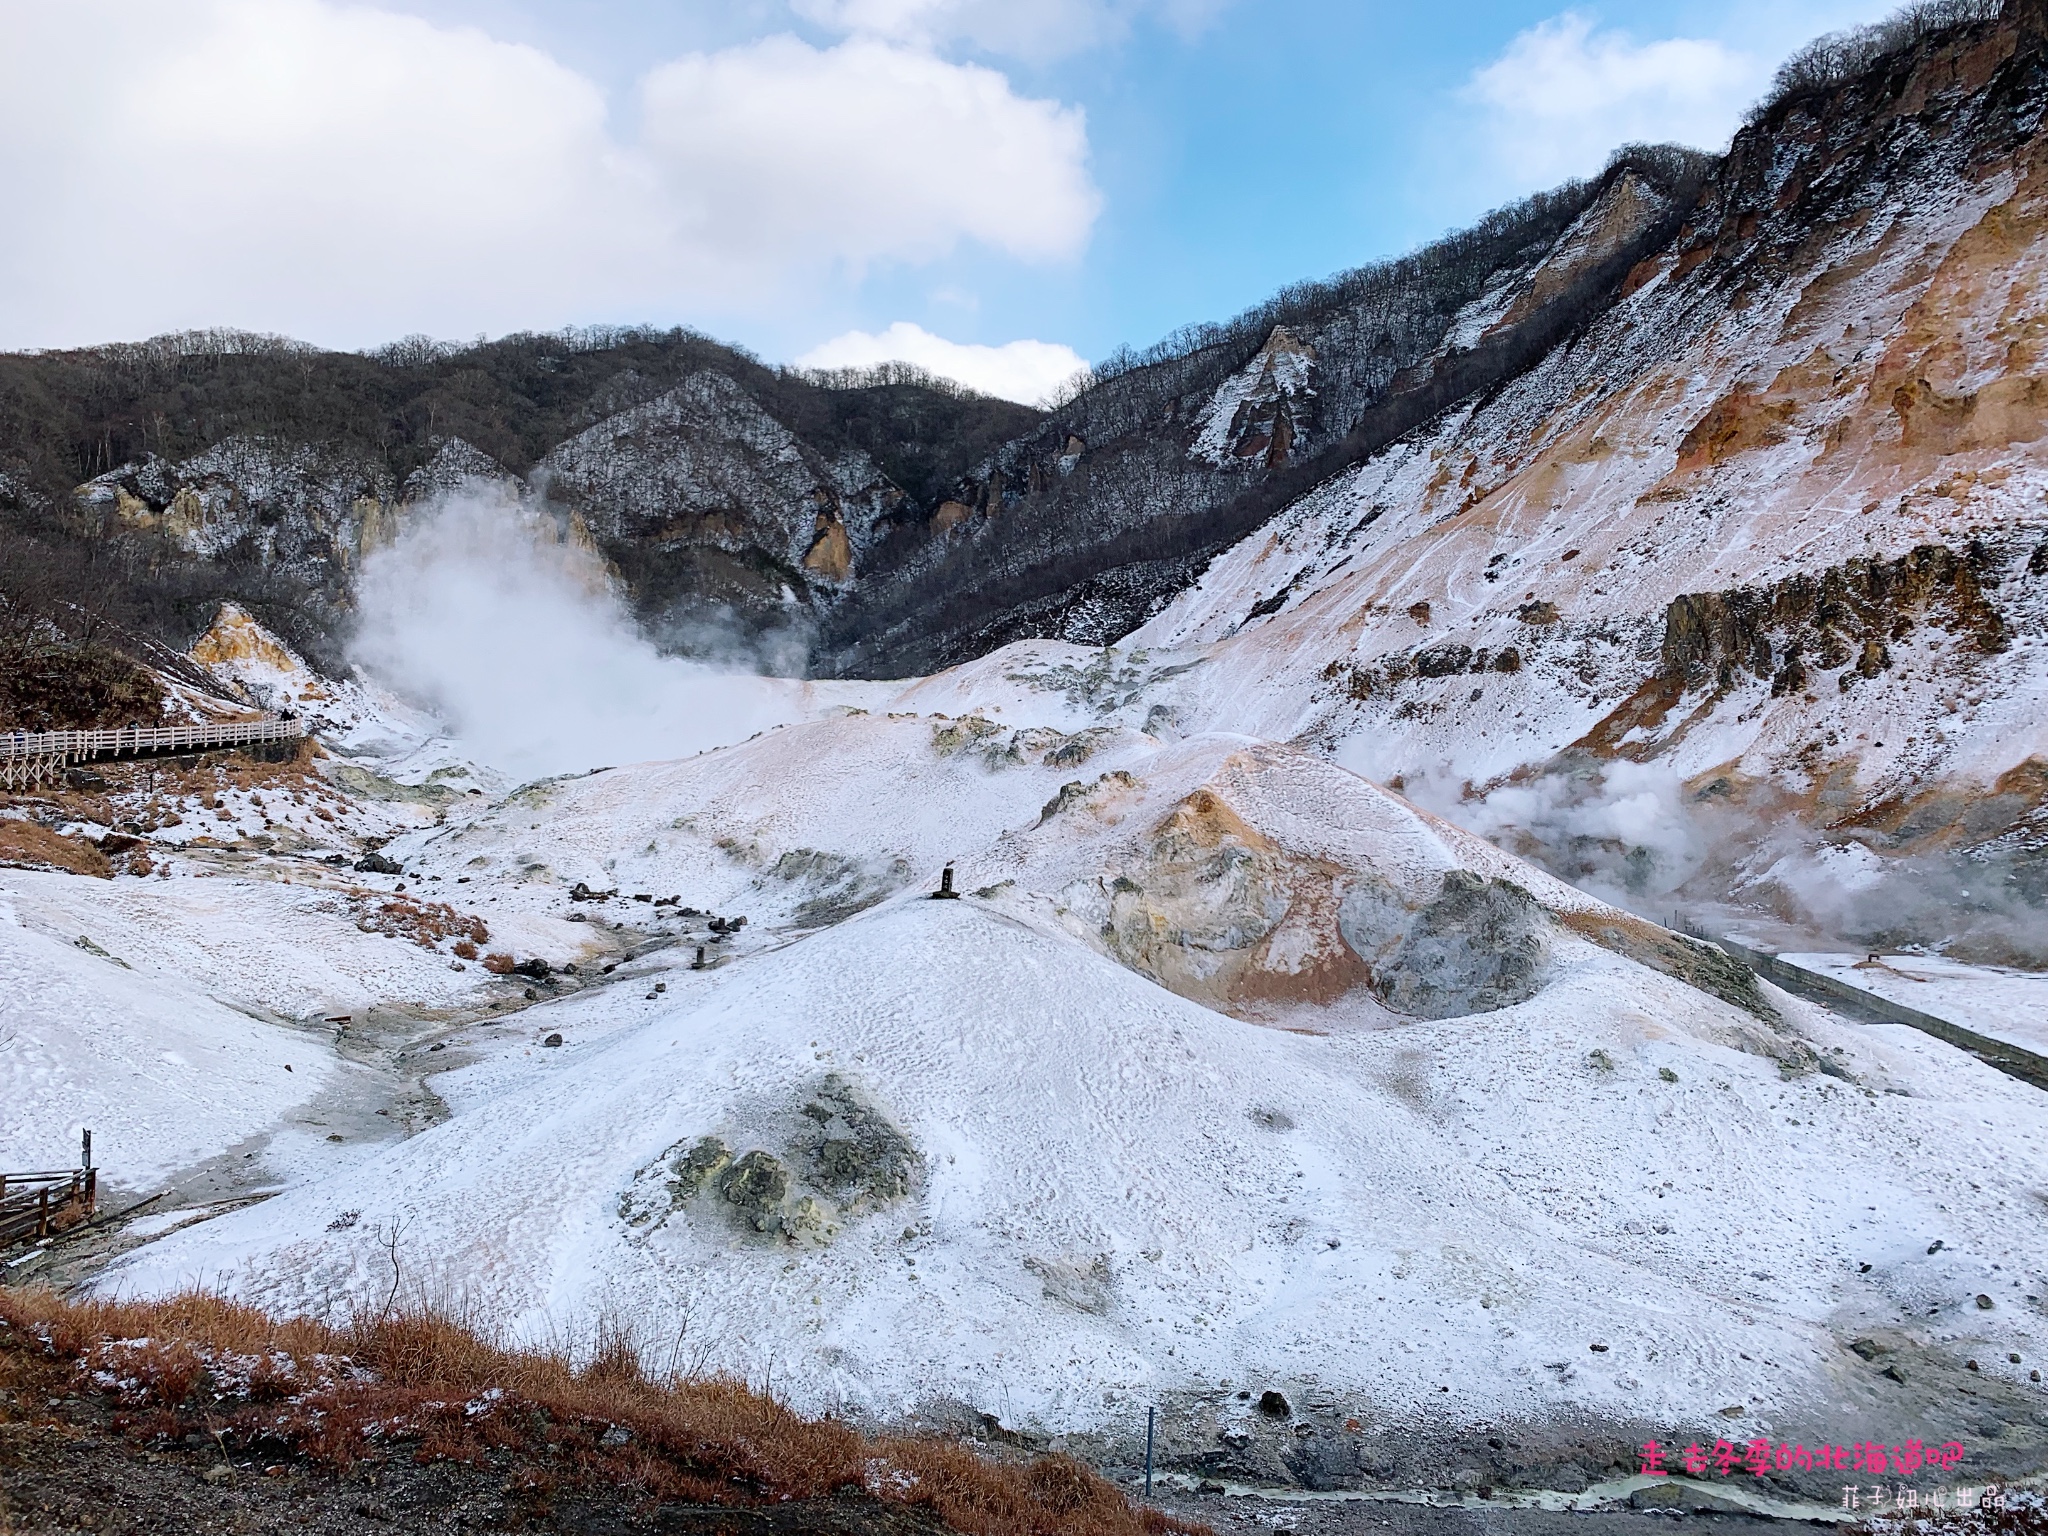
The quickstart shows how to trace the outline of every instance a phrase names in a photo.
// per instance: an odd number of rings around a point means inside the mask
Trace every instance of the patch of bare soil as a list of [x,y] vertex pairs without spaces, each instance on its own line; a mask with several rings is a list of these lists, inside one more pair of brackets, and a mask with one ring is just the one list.
[[13,1536],[67,1536],[79,1532],[190,1534],[301,1531],[316,1536],[388,1536],[392,1533],[515,1530],[583,1533],[658,1532],[732,1536],[934,1536],[947,1528],[928,1514],[851,1492],[751,1508],[653,1501],[623,1489],[548,1490],[527,1477],[510,1456],[481,1464],[397,1462],[336,1473],[295,1458],[272,1460],[233,1454],[200,1433],[163,1448],[149,1448],[109,1429],[93,1405],[72,1399],[29,1420],[0,1420],[0,1531]]

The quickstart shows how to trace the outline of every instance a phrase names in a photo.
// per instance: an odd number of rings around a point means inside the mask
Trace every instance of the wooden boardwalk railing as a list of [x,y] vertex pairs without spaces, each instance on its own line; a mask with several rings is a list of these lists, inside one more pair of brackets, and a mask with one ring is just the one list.
[[70,764],[104,758],[168,754],[298,740],[308,734],[305,722],[268,716],[260,720],[219,724],[121,728],[109,730],[43,732],[0,732],[0,789],[25,789],[57,774]]

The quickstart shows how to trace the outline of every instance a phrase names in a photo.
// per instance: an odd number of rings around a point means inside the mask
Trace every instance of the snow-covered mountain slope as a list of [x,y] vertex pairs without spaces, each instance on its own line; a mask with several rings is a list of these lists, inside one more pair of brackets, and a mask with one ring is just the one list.
[[[1310,1486],[1445,1482],[1476,1453],[1502,1486],[1600,1477],[1644,1440],[1717,1432],[1819,1440],[1847,1413],[1964,1439],[1985,1462],[2026,1471],[2048,1444],[2032,1392],[2048,1251],[2021,1211],[2047,1178],[2031,1089],[1912,1031],[1848,1025],[1761,984],[1715,949],[1612,908],[1299,744],[1192,726],[1196,708],[1225,709],[1228,645],[1175,657],[1035,642],[847,703],[680,761],[626,765],[472,795],[490,776],[420,775],[417,737],[219,781],[158,775],[61,802],[79,836],[138,828],[112,879],[2,871],[20,980],[0,1027],[1,1157],[40,1164],[92,1122],[110,1190],[172,1193],[98,1282],[127,1292],[212,1284],[278,1308],[341,1312],[401,1281],[535,1338],[575,1337],[609,1311],[694,1366],[765,1376],[801,1404],[892,1421],[1003,1425],[1118,1456],[1159,1403],[1174,1464]],[[216,661],[249,689],[287,688],[299,666],[273,636],[227,615]],[[157,1052],[219,1061],[210,1108]],[[1512,1449],[1472,1452],[1471,1423],[1515,1425]],[[1979,1394],[1972,1419],[1951,1428],[1956,1382]],[[950,865],[958,900],[926,899]]]
[[[1362,772],[1455,802],[1514,785],[1477,820],[1544,835],[1562,868],[1621,882],[1631,846],[1669,855],[1664,871],[1634,871],[1650,896],[1692,875],[1698,858],[1574,811],[1610,764],[1620,793],[1657,779],[1677,820],[1688,798],[1762,828],[1786,819],[1891,856],[1964,849],[1990,860],[1979,895],[2039,903],[2048,835],[2048,538],[2037,293],[2048,258],[2048,167],[2025,112],[2041,91],[2040,41],[2010,26],[1979,31],[1746,132],[1683,238],[1631,274],[1626,297],[1485,401],[1451,411],[1327,482],[1232,549],[1125,643],[1189,662],[1176,698],[1185,721],[1313,742]],[[1572,787],[1530,792],[1529,774],[1567,774]]]
[[1169,339],[1137,367],[1118,366],[1028,436],[1003,446],[925,526],[892,523],[860,580],[826,615],[819,664],[863,676],[938,669],[1027,634],[1101,644],[1122,634],[1188,583],[1213,555],[1324,478],[1466,397],[1504,384],[1611,298],[1633,263],[1650,255],[1678,226],[1711,162],[1689,150],[1626,149],[1601,177],[1531,199],[1407,257],[1293,289],[1224,327],[1194,327]]
[[[237,1159],[285,1191],[120,1255],[100,1285],[160,1291],[202,1280],[275,1307],[340,1314],[405,1284],[532,1338],[567,1339],[623,1315],[662,1357],[765,1379],[804,1406],[899,1421],[1007,1427],[1121,1454],[1158,1403],[1173,1465],[1299,1485],[1576,1486],[1634,1468],[1643,1441],[1960,1442],[1983,1479],[2048,1467],[2041,1369],[2048,1275],[2038,1091],[1924,1034],[1842,1020],[1772,989],[1720,950],[1565,883],[1593,877],[1645,908],[1777,891],[1789,914],[1859,932],[1856,900],[1901,923],[1931,900],[1945,939],[2004,902],[2014,943],[2043,892],[2045,484],[2035,290],[2048,265],[2042,8],[1920,39],[1847,84],[1777,102],[1715,167],[1651,155],[1437,254],[1422,303],[1386,274],[1092,390],[923,528],[878,517],[849,580],[902,577],[869,633],[1006,634],[1071,549],[1033,544],[1061,509],[1114,502],[1062,612],[1128,621],[1206,560],[1201,577],[1114,647],[1022,640],[932,676],[857,684],[720,677],[763,709],[699,754],[504,784],[373,691],[316,698],[295,656],[231,614],[202,653],[250,693],[325,716],[334,754],[243,782],[217,767],[54,792],[23,813],[100,842],[112,879],[6,871],[20,950],[79,994],[15,1062],[118,1060],[79,1081],[139,1124],[175,1123],[185,1089],[138,1075],[127,987],[237,1007],[270,1050],[296,1020],[349,1012],[315,1136],[304,1104],[250,1093],[250,1118],[137,1156],[150,1177],[249,1137]],[[591,486],[625,463],[634,515],[714,489],[731,465],[685,430],[705,402],[665,389],[608,402],[579,431],[644,407],[637,444],[579,438]],[[570,701],[652,673],[609,611],[569,668],[519,679],[534,733],[577,734]],[[788,485],[841,460],[747,420]],[[1770,1486],[1835,1498],[1840,1476],[1785,1469]],[[1090,581],[1146,568],[1120,596]]]
[[[1900,1307],[2011,1283],[1990,1268],[2038,1260],[1999,1207],[2040,1170],[2025,1090],[1959,1065],[1936,1069],[1916,1046],[1818,1030],[1856,1077],[1910,1073],[1922,1091],[1896,1105],[1819,1073],[1788,1083],[1771,1060],[1722,1044],[1695,993],[1589,951],[1538,1001],[1477,1021],[1315,1037],[1243,1024],[1179,1000],[1064,940],[969,903],[899,903],[733,972],[582,1051],[573,1047],[589,1005],[565,1003],[549,1021],[573,1041],[535,1074],[350,1173],[148,1249],[119,1273],[121,1286],[172,1286],[204,1273],[276,1308],[342,1311],[389,1285],[388,1257],[361,1227],[327,1235],[340,1211],[411,1236],[406,1262],[451,1280],[532,1337],[614,1305],[657,1334],[696,1329],[708,1363],[775,1378],[804,1405],[899,1416],[953,1401],[1034,1427],[1131,1430],[1147,1400],[1238,1382],[1331,1393],[1342,1416],[1453,1421],[1577,1408],[1618,1420],[1690,1424],[1730,1400],[1768,1429],[1821,1421],[1851,1332],[1893,1321]],[[1999,1172],[1980,1188],[1915,1156],[1913,1138],[1966,1138]],[[2036,1347],[2027,1310],[2012,1306],[1965,1325],[1975,1352]],[[1930,1234],[1958,1255],[1928,1262]]]

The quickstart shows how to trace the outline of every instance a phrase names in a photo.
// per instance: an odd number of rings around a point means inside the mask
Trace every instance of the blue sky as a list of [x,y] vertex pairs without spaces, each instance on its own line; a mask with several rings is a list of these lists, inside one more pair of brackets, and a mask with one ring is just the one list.
[[0,256],[0,346],[63,345],[220,323],[356,347],[410,331],[450,337],[593,322],[690,323],[779,360],[858,361],[886,350],[1026,396],[1072,352],[1086,359],[1254,304],[1277,286],[1402,251],[1515,196],[1592,169],[1626,137],[1718,144],[1782,55],[1814,33],[1884,14],[1869,0],[1644,0],[1630,5],[1471,0],[1461,6],[1231,0],[425,0],[68,0],[63,8],[0,0],[0,192],[48,239]]

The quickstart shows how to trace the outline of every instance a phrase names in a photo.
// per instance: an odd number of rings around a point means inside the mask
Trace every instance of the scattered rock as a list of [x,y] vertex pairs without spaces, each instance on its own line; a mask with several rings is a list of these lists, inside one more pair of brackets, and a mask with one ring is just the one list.
[[818,1127],[808,1146],[816,1183],[849,1210],[869,1208],[897,1200],[910,1191],[920,1161],[910,1141],[845,1078],[833,1072],[800,1112]]
[[765,1151],[755,1150],[741,1156],[719,1182],[719,1193],[759,1232],[779,1231],[782,1225],[780,1207],[789,1192],[789,1170],[780,1159]]
[[1338,915],[1344,941],[1370,966],[1375,990],[1390,1007],[1418,1017],[1440,1019],[1495,1010],[1528,1000],[1540,989],[1547,950],[1545,913],[1532,896],[1519,886],[1461,869],[1445,872],[1439,895],[1422,909],[1410,911],[1390,887],[1380,882],[1361,882],[1346,896]]
[[635,1226],[659,1226],[671,1213],[702,1195],[714,1195],[746,1229],[791,1240],[830,1238],[843,1218],[862,1214],[903,1197],[913,1185],[922,1160],[907,1138],[845,1079],[833,1073],[799,1111],[809,1125],[794,1136],[786,1157],[757,1147],[736,1157],[728,1143],[716,1136],[703,1136],[685,1148],[679,1144],[639,1172],[618,1203],[621,1217]]
[[402,866],[377,852],[371,852],[356,861],[354,868],[359,872],[363,872],[388,875],[402,875],[404,871]]
[[564,1042],[563,1037],[559,1032],[551,1032],[540,1042],[543,1047],[553,1048],[562,1046]]
[[1114,731],[1104,727],[1095,727],[1067,737],[1043,754],[1041,761],[1043,766],[1058,769],[1077,768],[1115,735]]
[[1292,1418],[1292,1410],[1288,1399],[1278,1390],[1269,1389],[1262,1392],[1258,1400],[1258,1408],[1261,1413],[1274,1418],[1283,1419]]

